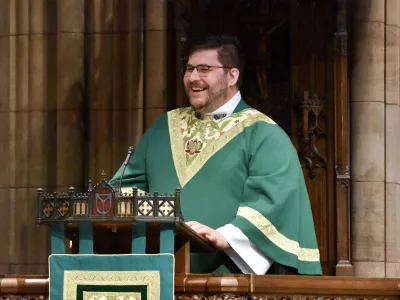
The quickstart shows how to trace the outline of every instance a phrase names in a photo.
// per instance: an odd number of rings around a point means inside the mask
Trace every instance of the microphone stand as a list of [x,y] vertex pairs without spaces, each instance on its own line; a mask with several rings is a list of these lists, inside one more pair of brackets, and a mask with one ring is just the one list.
[[128,150],[127,156],[123,164],[123,167],[118,184],[118,190],[121,194],[121,188],[123,176],[126,168],[135,150],[136,149],[132,146],[130,146]]

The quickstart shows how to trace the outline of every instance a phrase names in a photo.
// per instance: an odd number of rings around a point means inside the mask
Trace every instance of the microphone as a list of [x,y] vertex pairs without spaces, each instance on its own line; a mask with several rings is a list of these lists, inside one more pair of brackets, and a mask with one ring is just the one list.
[[118,184],[118,191],[121,192],[121,188],[123,176],[126,168],[129,163],[130,160],[135,150],[136,149],[132,146],[130,146],[128,150],[128,152],[125,160],[123,164],[123,168],[121,174]]

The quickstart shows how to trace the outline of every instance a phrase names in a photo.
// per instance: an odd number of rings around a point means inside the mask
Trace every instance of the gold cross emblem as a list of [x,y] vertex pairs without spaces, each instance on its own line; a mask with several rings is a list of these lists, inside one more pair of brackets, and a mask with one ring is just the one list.
[[[163,216],[169,216],[169,214],[173,211],[173,207],[172,206],[168,201],[164,201],[164,202],[159,208],[160,212],[162,212]],[[161,214],[162,213],[157,214],[160,216]]]
[[69,211],[69,206],[64,200],[60,206],[59,210],[58,210],[62,216],[65,216]]
[[49,217],[52,213],[54,209],[54,205],[50,202],[48,202],[46,207],[43,209],[43,213],[44,213],[46,217]]
[[[138,209],[138,214],[144,216],[148,215],[149,211],[150,213],[153,208],[152,206],[152,202],[151,199],[148,203],[148,201],[143,201],[140,205]],[[150,201],[151,205],[149,203]]]

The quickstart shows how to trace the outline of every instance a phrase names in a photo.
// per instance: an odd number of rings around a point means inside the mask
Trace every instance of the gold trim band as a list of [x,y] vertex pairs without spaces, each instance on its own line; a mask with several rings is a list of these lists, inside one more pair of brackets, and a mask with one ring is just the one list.
[[64,271],[64,292],[63,299],[68,300],[72,300],[76,298],[77,285],[81,284],[117,286],[132,285],[147,285],[148,296],[147,299],[152,300],[160,300],[160,271],[82,271],[70,271]]
[[278,247],[285,251],[293,254],[297,256],[299,260],[303,261],[312,262],[319,262],[320,258],[319,249],[305,248],[301,248],[298,242],[290,239],[285,236],[279,232],[277,228],[265,217],[260,213],[254,209],[249,207],[239,207],[237,215],[243,217],[251,223],[260,231],[272,242]]

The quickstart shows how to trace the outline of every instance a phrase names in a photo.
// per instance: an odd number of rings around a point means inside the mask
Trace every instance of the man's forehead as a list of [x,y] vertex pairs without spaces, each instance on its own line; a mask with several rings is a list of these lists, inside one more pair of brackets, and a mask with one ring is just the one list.
[[219,63],[218,57],[218,53],[217,49],[201,49],[203,50],[198,50],[194,52],[190,55],[188,63],[194,65],[205,64],[210,65],[214,64]]

